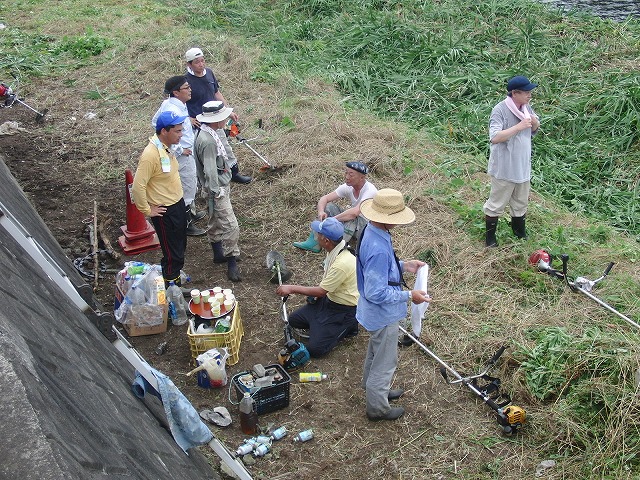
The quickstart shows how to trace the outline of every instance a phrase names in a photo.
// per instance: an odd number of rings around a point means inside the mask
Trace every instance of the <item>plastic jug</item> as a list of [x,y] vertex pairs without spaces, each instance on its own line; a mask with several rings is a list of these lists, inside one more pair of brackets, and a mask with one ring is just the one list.
[[198,366],[187,374],[189,376],[198,372],[198,385],[205,388],[216,388],[226,386],[228,379],[226,369],[226,361],[229,355],[226,347],[219,349],[211,349],[198,356],[196,359]]

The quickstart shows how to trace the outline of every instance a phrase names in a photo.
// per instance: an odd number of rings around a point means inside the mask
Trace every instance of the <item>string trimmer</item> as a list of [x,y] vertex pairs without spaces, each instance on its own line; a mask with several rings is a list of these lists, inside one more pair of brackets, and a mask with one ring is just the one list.
[[273,165],[250,145],[249,142],[256,139],[247,139],[241,136],[240,135],[240,129],[238,124],[234,121],[230,121],[225,128],[225,132],[229,138],[235,138],[237,141],[245,146],[261,160],[265,163],[260,169],[261,172],[276,172],[281,170],[281,167],[277,167]]
[[47,110],[41,113],[23,101],[18,98],[16,94],[12,91],[11,87],[3,83],[0,83],[0,99],[3,103],[0,107],[4,107],[11,108],[15,102],[17,102],[35,113],[36,113],[36,121],[42,120],[47,112]]
[[[310,355],[306,347],[295,339],[292,334],[291,327],[288,321],[288,316],[286,307],[287,295],[282,298],[282,317],[284,321],[284,347],[278,352],[278,362],[287,370],[293,370],[307,363],[310,359]],[[282,285],[283,279],[288,279],[291,275],[284,264],[284,258],[279,252],[271,251],[267,254],[266,264],[268,269],[272,272],[272,278],[277,278],[278,284]]]
[[[526,419],[526,413],[524,409],[518,406],[510,405],[511,399],[508,395],[500,392],[501,383],[499,379],[488,375],[489,370],[493,367],[507,347],[503,345],[486,364],[484,369],[479,374],[468,376],[463,376],[441,359],[404,328],[400,326],[400,330],[441,366],[440,373],[449,384],[462,384],[466,386],[495,412],[497,421],[505,434],[512,434],[521,429]],[[479,385],[479,380],[484,380],[487,384]],[[448,376],[449,372],[455,378],[450,380]]]
[[569,256],[565,254],[560,255],[562,263],[562,270],[558,271],[552,267],[552,257],[546,250],[538,250],[529,256],[529,262],[533,265],[537,267],[539,271],[546,273],[555,278],[563,279],[573,292],[579,292],[583,294],[638,329],[640,329],[640,325],[595,296],[591,292],[594,286],[605,279],[615,264],[614,262],[610,262],[600,277],[594,280],[590,280],[584,277],[578,277],[574,280],[570,280],[567,274]]

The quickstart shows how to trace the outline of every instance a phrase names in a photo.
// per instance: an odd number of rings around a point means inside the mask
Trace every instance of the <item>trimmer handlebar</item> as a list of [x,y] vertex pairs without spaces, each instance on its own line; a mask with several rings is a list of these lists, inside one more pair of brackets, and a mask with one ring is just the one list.
[[603,274],[603,277],[607,276],[609,272],[610,272],[612,268],[615,264],[614,262],[610,262],[606,269],[605,270]]
[[508,347],[506,346],[501,346],[497,352],[494,355],[488,362],[488,365],[492,365],[495,364],[500,357]]

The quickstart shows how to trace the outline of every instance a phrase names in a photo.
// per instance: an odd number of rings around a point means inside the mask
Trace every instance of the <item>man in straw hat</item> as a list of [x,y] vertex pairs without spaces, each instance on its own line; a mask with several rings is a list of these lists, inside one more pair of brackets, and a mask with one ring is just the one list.
[[[366,179],[370,169],[362,161],[351,161],[345,163],[345,183],[341,184],[337,189],[321,197],[317,204],[317,219],[321,221],[328,217],[333,217],[344,224],[344,242],[349,242],[352,238],[357,241],[367,221],[361,214],[360,205],[362,201],[372,198],[377,191],[376,187]],[[294,247],[318,253],[322,250],[317,242],[312,230],[309,236],[305,241],[293,243]],[[350,207],[343,211],[335,202],[340,199],[345,199],[349,201]]]
[[195,154],[198,177],[201,184],[203,193],[208,199],[209,206],[208,237],[211,243],[214,255],[214,263],[227,263],[227,277],[234,282],[240,282],[241,278],[237,263],[240,252],[238,243],[239,237],[239,225],[233,210],[230,198],[230,183],[232,175],[230,164],[233,154],[231,149],[227,150],[223,144],[219,132],[233,110],[220,101],[209,101],[202,106],[202,113],[197,116],[200,127],[195,139]]
[[361,237],[357,257],[357,284],[360,295],[356,315],[358,322],[371,334],[365,359],[362,385],[366,390],[366,412],[369,420],[395,420],[404,413],[404,407],[390,407],[389,400],[397,399],[404,393],[402,389],[390,390],[391,382],[397,366],[399,322],[407,316],[407,306],[409,299],[417,304],[432,301],[426,292],[420,290],[402,291],[404,283],[402,272],[414,273],[426,263],[418,260],[400,261],[395,254],[392,244],[390,230],[399,225],[406,225],[415,221],[415,213],[405,205],[403,195],[397,190],[385,188],[378,191],[372,199],[363,201],[360,207],[362,214],[370,220]]

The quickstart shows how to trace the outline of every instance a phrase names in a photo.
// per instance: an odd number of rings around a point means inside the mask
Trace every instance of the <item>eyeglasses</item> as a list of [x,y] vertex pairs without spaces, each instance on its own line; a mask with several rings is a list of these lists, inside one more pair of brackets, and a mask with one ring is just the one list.
[[187,85],[182,87],[178,90],[191,90],[191,86],[190,85]]

